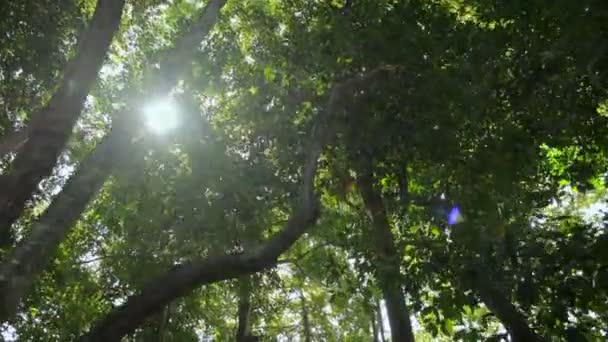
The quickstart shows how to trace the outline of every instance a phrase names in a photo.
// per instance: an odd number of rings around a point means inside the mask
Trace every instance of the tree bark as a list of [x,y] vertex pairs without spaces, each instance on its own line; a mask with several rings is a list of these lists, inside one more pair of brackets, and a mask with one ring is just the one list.
[[[31,233],[24,242],[15,248],[0,268],[0,320],[5,320],[14,315],[19,302],[28,291],[35,278],[50,261],[59,245],[65,238],[85,207],[103,184],[110,172],[113,160],[127,151],[134,127],[126,122],[132,119],[128,113],[113,116],[122,119],[115,122],[113,131],[81,164],[77,173],[71,178],[40,219],[33,225]],[[226,0],[212,0],[204,9],[199,19],[167,55],[169,59],[182,58],[193,55],[195,45],[185,45],[196,37],[199,42],[206,36],[217,21],[221,7],[225,4]],[[156,79],[169,89],[174,85],[170,82],[178,77],[166,72]],[[171,69],[173,73],[180,74],[186,66],[182,65],[180,70],[176,66]]]
[[113,132],[100,143],[93,153],[83,160],[77,172],[68,181],[41,218],[33,224],[30,235],[18,246],[11,253],[0,267],[0,321],[5,321],[15,314],[18,303],[29,290],[37,275],[41,272],[51,260],[57,249],[90,201],[102,186],[110,172],[114,160],[123,156],[127,145],[118,132]]
[[400,270],[400,257],[394,244],[394,239],[381,196],[378,191],[374,189],[372,176],[367,170],[360,173],[357,184],[367,210],[371,218],[373,230],[370,237],[374,245],[376,271],[387,309],[389,321],[391,329],[392,341],[398,341],[409,342],[414,341],[413,331],[401,284],[402,280]]
[[236,342],[247,342],[251,340],[251,293],[251,281],[249,276],[244,276],[238,279],[239,291],[238,316],[238,324],[236,336]]
[[[0,177],[0,246],[8,246],[12,244],[11,226],[23,212],[27,200],[31,198],[41,180],[50,175],[59,155],[64,148],[71,134],[73,127],[83,108],[85,99],[97,76],[120,22],[125,0],[98,0],[96,10],[79,46],[76,56],[69,62],[58,89],[47,104],[40,111],[33,113],[26,132],[29,136],[18,153],[8,172]],[[18,145],[3,142],[13,148]]]

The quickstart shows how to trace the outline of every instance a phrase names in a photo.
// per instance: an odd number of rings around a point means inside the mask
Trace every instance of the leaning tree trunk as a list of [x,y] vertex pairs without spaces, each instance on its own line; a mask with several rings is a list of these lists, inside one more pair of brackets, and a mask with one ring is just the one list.
[[27,130],[27,140],[17,139],[15,144],[22,145],[7,173],[0,177],[0,246],[7,246],[13,243],[11,226],[22,214],[27,200],[31,199],[41,180],[50,175],[72,132],[73,127],[81,113],[86,97],[95,81],[120,22],[125,0],[98,0],[96,9],[88,28],[83,35],[76,55],[68,64],[59,87],[47,104],[39,111],[32,114]]
[[402,279],[400,271],[400,257],[394,244],[394,239],[381,196],[378,191],[374,188],[372,175],[368,172],[364,172],[359,175],[358,184],[363,201],[372,221],[372,227],[370,239],[373,241],[375,257],[376,271],[386,305],[391,329],[392,341],[401,341],[406,342],[415,341],[409,315],[409,311],[406,305],[402,285]]
[[537,342],[548,341],[536,333],[529,325],[524,315],[509,301],[505,295],[498,290],[486,276],[475,271],[470,273],[472,277],[472,286],[474,291],[478,294],[482,301],[490,310],[502,323],[506,327],[513,342]]
[[65,238],[88,204],[104,183],[111,169],[112,162],[117,158],[121,157],[126,148],[120,148],[126,142],[121,138],[127,136],[119,132],[113,132],[97,146],[95,151],[82,161],[77,173],[72,176],[59,194],[53,201],[42,217],[33,224],[30,235],[18,246],[11,253],[0,267],[0,321],[5,321],[11,318],[16,312],[19,302],[28,292],[37,275],[42,272],[51,260],[59,245]]
[[318,219],[320,207],[318,197],[314,190],[314,182],[317,169],[317,162],[328,136],[327,117],[331,110],[322,113],[315,123],[302,172],[302,191],[299,205],[295,208],[283,229],[272,236],[269,240],[256,250],[247,251],[242,254],[226,254],[210,256],[202,260],[191,261],[174,268],[165,274],[151,281],[137,294],[129,297],[126,302],[106,315],[87,334],[80,336],[79,341],[115,341],[132,332],[148,317],[172,301],[188,294],[193,290],[203,285],[240,277],[260,271],[277,265],[279,256],[292,246]]
[[[509,299],[507,295],[499,290],[496,285],[489,276],[481,271],[474,265],[469,265],[468,270],[460,274],[461,283],[466,284],[481,300],[485,305],[501,322],[505,326],[513,342],[528,342],[526,341],[537,342],[546,341],[548,340],[536,333],[530,326],[526,318]],[[458,235],[453,235],[454,242],[461,245],[466,246],[466,243],[460,239]],[[463,288],[460,290],[467,290]]]
[[[115,122],[112,131],[80,165],[76,174],[69,179],[66,185],[54,200],[46,211],[32,227],[31,232],[23,242],[12,250],[6,261],[0,267],[0,322],[8,319],[15,314],[19,301],[25,296],[36,277],[52,259],[59,245],[65,238],[89,202],[106,180],[115,161],[123,156],[129,149],[132,126],[122,122]],[[161,71],[150,70],[146,77],[157,81],[162,86],[156,86],[151,92],[168,91],[175,83],[176,78],[183,73],[188,65],[184,61],[192,58],[195,51],[193,47],[207,36],[217,21],[221,9],[227,0],[211,0],[204,8],[199,18],[184,35],[177,40],[174,47],[167,52],[163,63],[166,67]],[[2,202],[4,189],[0,187],[0,231],[4,220]],[[117,121],[126,121],[131,120],[129,113],[122,113]],[[107,6],[107,0],[99,0]],[[116,0],[108,0],[115,3],[121,2]]]

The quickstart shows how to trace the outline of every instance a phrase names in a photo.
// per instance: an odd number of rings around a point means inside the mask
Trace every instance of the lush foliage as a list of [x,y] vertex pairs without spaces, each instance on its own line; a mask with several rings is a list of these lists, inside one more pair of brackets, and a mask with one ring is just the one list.
[[[95,82],[89,89],[54,167],[31,194],[19,218],[0,228],[18,239],[1,248],[0,261],[8,266],[23,245],[36,239],[36,231],[62,225],[69,233],[44,261],[43,272],[36,274],[14,315],[3,315],[3,338],[27,341],[77,339],[129,302],[130,297],[158,284],[166,273],[219,255],[248,256],[272,245],[288,221],[292,222],[306,187],[306,164],[315,141],[324,144],[314,183],[321,207],[318,218],[280,257],[254,273],[226,263],[225,272],[208,282],[189,276],[193,291],[174,292],[166,302],[142,313],[142,323],[127,335],[128,340],[189,341],[269,340],[336,341],[408,340],[408,324],[418,340],[528,340],[601,341],[608,337],[608,196],[608,2],[600,0],[516,1],[481,0],[227,1],[208,36],[201,31],[194,41],[180,41],[210,2],[179,0],[128,0]],[[35,144],[35,120],[53,96],[78,54],[97,5],[95,1],[21,1],[0,2],[0,132],[2,177],[17,174],[20,145],[4,150],[16,132],[31,132],[27,144]],[[91,174],[100,189],[85,197],[77,222],[44,220],[58,214],[53,204],[89,190],[69,188],[69,179]],[[159,120],[145,116],[153,107],[164,109]],[[313,133],[324,128],[323,139]]]

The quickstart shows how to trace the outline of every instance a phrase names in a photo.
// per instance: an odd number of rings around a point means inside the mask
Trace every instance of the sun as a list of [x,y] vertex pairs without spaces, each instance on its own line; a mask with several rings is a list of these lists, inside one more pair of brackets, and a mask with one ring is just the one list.
[[149,130],[156,134],[162,135],[174,130],[179,124],[179,112],[177,104],[171,98],[167,98],[163,99],[158,99],[144,105],[142,112],[145,120],[145,124]]

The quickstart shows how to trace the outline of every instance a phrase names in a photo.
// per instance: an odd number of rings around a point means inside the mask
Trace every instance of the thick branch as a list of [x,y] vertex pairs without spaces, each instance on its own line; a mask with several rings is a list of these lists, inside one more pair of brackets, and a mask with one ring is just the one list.
[[[125,122],[130,119],[128,114],[124,113],[115,117],[126,121],[115,123],[116,129],[97,147],[93,153],[82,162],[77,173],[71,178],[63,189],[37,223],[33,225],[31,233],[24,242],[15,248],[0,269],[0,320],[5,320],[9,318],[15,313],[18,303],[28,291],[35,278],[50,261],[59,245],[65,238],[87,204],[92,199],[107,177],[116,158],[121,158],[129,149],[130,126]],[[218,19],[219,11],[226,1],[222,0],[212,0],[205,8],[200,18],[184,36],[180,41],[191,41],[196,36],[199,42],[207,35]],[[195,46],[187,46],[183,44],[176,44],[175,48],[168,52],[167,56],[179,55],[192,57]],[[163,84],[168,85],[170,80],[177,79],[169,73],[163,73],[169,79]],[[171,69],[177,74],[185,69]]]
[[134,330],[148,317],[172,301],[188,294],[193,290],[203,285],[235,278],[254,273],[276,266],[280,255],[287,251],[306,230],[315,223],[319,213],[319,203],[314,191],[314,179],[317,167],[317,161],[321,153],[322,147],[328,136],[328,114],[333,113],[344,88],[341,83],[335,86],[330,96],[327,111],[321,115],[313,128],[306,161],[303,170],[303,180],[301,201],[298,207],[292,214],[285,227],[273,236],[261,248],[251,253],[232,255],[227,254],[212,256],[202,260],[192,261],[172,270],[152,281],[138,294],[130,297],[124,304],[111,312],[88,333],[80,338],[81,341],[116,341]]
[[28,129],[29,137],[18,153],[9,172],[0,177],[0,242],[6,246],[11,243],[10,227],[22,213],[26,202],[31,197],[40,181],[50,175],[59,155],[64,148],[74,125],[82,110],[87,95],[97,76],[113,37],[119,26],[125,0],[99,0],[89,27],[83,36],[77,54],[69,63],[59,87],[46,106],[32,115]]
[[120,134],[112,133],[101,142],[93,153],[83,160],[76,174],[72,176],[41,218],[33,224],[30,236],[12,252],[0,269],[0,321],[4,321],[10,318],[14,314],[21,299],[28,291],[37,274],[41,272],[50,261],[58,246],[62,242],[89,202],[102,186],[110,172],[112,162],[124,148],[125,142],[119,138]]
[[486,276],[476,271],[472,273],[473,279],[473,289],[480,297],[482,301],[491,311],[504,325],[507,329],[511,337],[513,342],[541,342],[548,341],[532,330],[523,314],[504,296],[504,294],[497,290]]
[[152,281],[138,294],[130,297],[127,302],[110,313],[103,319],[87,334],[81,337],[80,341],[115,341],[134,330],[150,315],[156,312],[172,301],[188,294],[193,290],[201,286],[250,274],[275,266],[278,261],[278,257],[294,244],[297,239],[315,222],[318,216],[319,208],[313,185],[317,164],[323,145],[331,134],[328,127],[330,115],[335,113],[341,105],[345,97],[353,94],[357,87],[362,87],[369,78],[394,69],[390,67],[380,67],[358,77],[348,79],[335,85],[330,94],[325,114],[320,116],[313,129],[310,146],[303,170],[303,190],[301,202],[288,221],[284,229],[277,233],[256,252],[237,255],[223,255],[211,256],[203,260],[189,262]]
[[318,215],[318,207],[316,199],[312,202],[304,201],[288,222],[285,228],[256,253],[250,254],[212,256],[204,260],[194,261],[183,265],[152,281],[137,295],[130,297],[126,303],[109,314],[88,334],[82,337],[80,341],[117,341],[123,336],[135,330],[147,317],[175,299],[186,295],[196,288],[208,284],[258,272],[276,265],[278,256],[288,249],[315,221]]
[[165,94],[171,90],[177,82],[185,70],[187,70],[193,59],[193,53],[201,46],[202,38],[207,37],[219,18],[220,11],[228,0],[209,0],[199,17],[189,29],[187,33],[179,37],[175,42],[172,48],[163,54],[160,64],[160,69],[153,73],[149,73],[144,79],[144,84],[154,87],[148,91],[153,94]]

